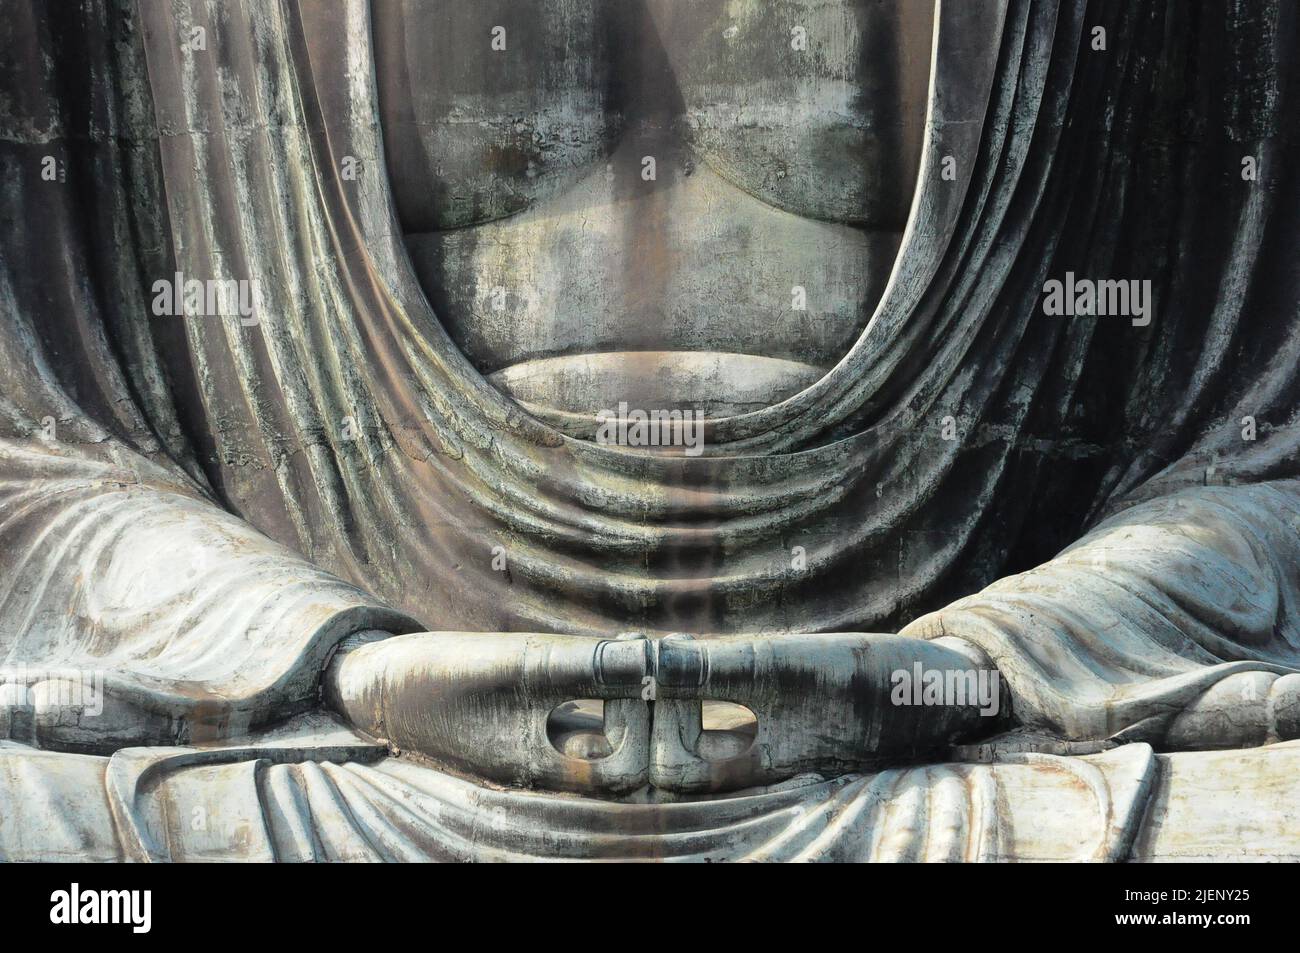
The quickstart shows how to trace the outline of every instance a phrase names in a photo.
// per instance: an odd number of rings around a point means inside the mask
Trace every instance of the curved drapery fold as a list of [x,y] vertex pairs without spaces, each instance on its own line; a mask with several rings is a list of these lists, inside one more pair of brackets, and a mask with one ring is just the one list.
[[[1093,758],[1022,756],[1003,763],[915,767],[825,781],[810,777],[713,801],[626,803],[490,788],[353,746],[326,725],[312,746],[287,748],[283,739],[263,738],[260,745],[200,750],[171,747],[122,750],[110,758],[37,752],[20,761],[0,743],[0,800],[19,807],[0,816],[0,856],[9,861],[92,856],[99,860],[170,861],[524,861],[571,860],[828,862],[873,861],[937,862],[1022,860],[1115,861],[1129,858],[1158,772],[1150,747],[1140,744]],[[92,793],[82,815],[101,819],[87,831],[51,825],[46,817],[62,815],[47,783],[52,770],[77,778]],[[1047,823],[1033,808],[1050,798],[1061,810]],[[46,827],[44,842],[34,849],[28,830]],[[197,815],[212,819],[196,831],[187,821]]]

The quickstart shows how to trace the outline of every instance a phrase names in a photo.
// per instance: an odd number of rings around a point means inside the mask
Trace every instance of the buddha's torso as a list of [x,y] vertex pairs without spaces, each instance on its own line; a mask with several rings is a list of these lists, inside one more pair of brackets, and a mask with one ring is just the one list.
[[445,328],[477,368],[513,397],[578,433],[593,413],[623,403],[645,409],[694,408],[720,417],[769,405],[811,384],[842,357],[865,325],[890,273],[915,184],[929,70],[931,5],[853,0],[760,3],[755,0],[590,0],[455,2],[386,1],[375,3],[374,36],[387,161],[397,210],[417,272]]

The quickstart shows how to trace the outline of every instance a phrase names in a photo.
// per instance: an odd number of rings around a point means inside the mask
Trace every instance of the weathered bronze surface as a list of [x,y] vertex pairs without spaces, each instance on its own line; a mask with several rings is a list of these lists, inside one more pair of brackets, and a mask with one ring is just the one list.
[[1079,0],[390,0],[10,2],[0,20],[0,859],[750,859],[1031,860],[1300,859],[1292,806],[1300,789],[1300,471],[1296,6],[1285,3],[1104,3]]

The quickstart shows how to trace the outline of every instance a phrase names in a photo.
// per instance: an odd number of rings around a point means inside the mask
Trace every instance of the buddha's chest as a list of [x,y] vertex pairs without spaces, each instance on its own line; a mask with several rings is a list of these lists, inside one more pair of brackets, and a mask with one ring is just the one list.
[[433,1],[378,0],[374,14],[375,59],[390,178],[404,231],[419,233],[478,224],[512,215],[579,182],[628,142],[663,165],[685,149],[751,195],[802,217],[897,229],[906,215],[923,119],[929,59],[931,13],[928,4],[850,0],[811,2],[743,0],[524,0]]

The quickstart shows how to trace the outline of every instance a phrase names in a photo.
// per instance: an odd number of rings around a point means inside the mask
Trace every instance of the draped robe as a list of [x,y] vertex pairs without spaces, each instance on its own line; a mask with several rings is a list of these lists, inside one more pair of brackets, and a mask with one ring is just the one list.
[[[143,858],[201,856],[157,802],[192,797],[193,772],[245,772],[243,803],[265,856],[999,856],[998,784],[1076,793],[1099,819],[1086,846],[1020,846],[1018,854],[1126,857],[1169,730],[1179,712],[1229,676],[1300,672],[1300,463],[1295,410],[1300,378],[1300,190],[1295,166],[1297,10],[1285,3],[1184,5],[1002,0],[939,4],[920,180],[894,272],[860,339],[821,381],[772,407],[708,423],[702,457],[666,457],[572,439],[531,417],[488,384],[448,339],[411,271],[386,185],[366,3],[101,0],[74,8],[31,1],[9,5],[0,56],[0,656],[10,683],[59,667],[103,672],[107,712],[67,733],[74,755],[3,742],[9,804],[39,795],[49,836],[35,841],[11,809],[0,823],[0,855],[96,853]],[[368,629],[693,633],[871,631],[968,638],[998,663],[1019,725],[1064,740],[1132,744],[1094,759],[1033,756],[999,766],[945,765],[807,783],[720,801],[614,805],[487,788],[393,759],[319,721],[319,672],[342,637]],[[1045,316],[1043,282],[1065,275],[1151,280],[1156,311],[1144,328],[1123,317]],[[257,319],[152,314],[153,282],[174,277],[256,281]],[[80,776],[107,800],[77,816],[61,786]],[[273,727],[296,717],[315,741],[287,745]],[[1273,711],[1255,743],[1288,737]],[[356,850],[319,833],[349,829]],[[418,802],[399,824],[383,812]]]

